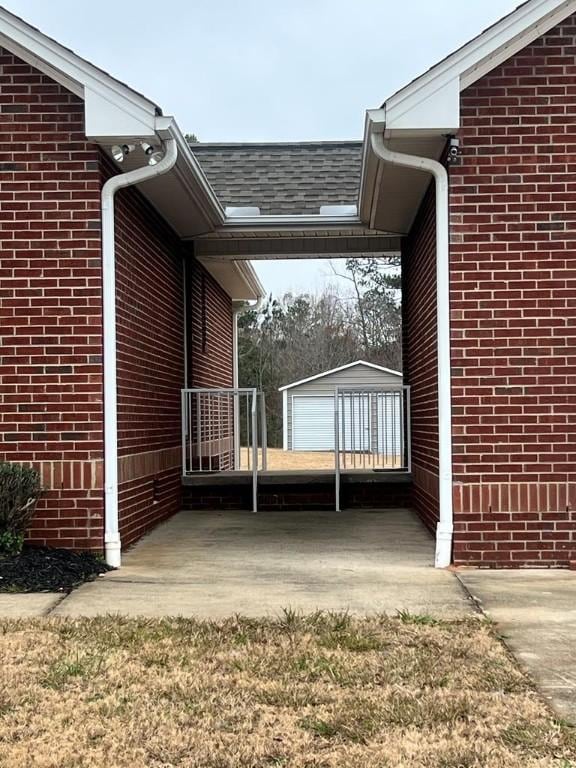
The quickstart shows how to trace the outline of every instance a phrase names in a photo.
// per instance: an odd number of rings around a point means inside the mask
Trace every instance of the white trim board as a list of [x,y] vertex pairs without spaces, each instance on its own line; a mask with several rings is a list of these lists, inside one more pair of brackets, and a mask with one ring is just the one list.
[[392,375],[402,378],[403,374],[401,372],[395,371],[379,365],[360,360],[335,368],[283,386],[277,391],[283,392],[294,387],[316,380],[320,379],[333,374],[361,365]]

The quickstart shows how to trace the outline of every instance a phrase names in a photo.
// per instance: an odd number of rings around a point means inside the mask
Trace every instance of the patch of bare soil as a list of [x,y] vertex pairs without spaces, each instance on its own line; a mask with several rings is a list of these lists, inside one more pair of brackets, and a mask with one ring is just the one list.
[[143,768],[268,768],[273,765],[301,768],[573,768],[576,757],[575,729],[555,720],[527,677],[519,670],[488,624],[478,619],[440,623],[428,617],[353,619],[347,616],[320,614],[305,619],[289,612],[277,621],[228,620],[217,624],[184,619],[132,620],[110,617],[88,620],[43,620],[0,622],[0,765],[4,768]]
[[[287,451],[277,448],[267,448],[267,469],[283,471],[318,470],[335,470],[335,452],[295,451]],[[382,456],[376,457],[375,455],[358,453],[342,456],[342,466],[351,470],[392,469],[402,466],[401,458],[397,457],[394,462],[383,463]],[[241,450],[241,469],[247,469],[251,468],[251,459],[246,448]],[[259,450],[259,463],[261,467],[261,450]]]

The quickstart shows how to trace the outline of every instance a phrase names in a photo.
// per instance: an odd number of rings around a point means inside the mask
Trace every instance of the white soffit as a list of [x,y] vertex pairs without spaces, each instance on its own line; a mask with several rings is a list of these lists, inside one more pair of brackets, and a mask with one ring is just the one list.
[[246,261],[242,262],[199,257],[198,260],[210,274],[219,284],[232,300],[239,301],[252,301],[257,300],[264,296],[265,292],[252,265]]

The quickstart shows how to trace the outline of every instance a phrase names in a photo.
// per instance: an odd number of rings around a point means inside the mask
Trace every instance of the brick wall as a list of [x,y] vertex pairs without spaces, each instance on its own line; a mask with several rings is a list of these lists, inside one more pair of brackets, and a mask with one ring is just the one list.
[[232,320],[232,302],[230,297],[198,261],[192,258],[187,261],[190,304],[190,344],[191,360],[188,374],[190,387],[233,387],[233,367],[232,344],[233,333]]
[[[84,137],[84,102],[41,73],[0,48],[0,218],[2,222],[0,261],[1,376],[0,395],[1,459],[32,463],[40,469],[46,490],[28,537],[38,543],[79,548],[103,548],[103,460],[101,243],[100,190],[105,178],[116,171],[108,159]],[[119,192],[116,199],[120,517],[123,546],[131,543],[159,521],[181,507],[180,390],[184,382],[183,259],[188,255],[180,241],[134,188]],[[190,300],[193,362],[191,376],[194,386],[230,386],[232,382],[232,328],[230,299],[198,263],[191,260],[192,281]],[[201,301],[206,306],[206,320],[201,322]]]
[[576,95],[575,78],[576,17],[571,18],[462,93],[462,165],[452,169],[452,245],[451,249],[455,507],[456,511],[455,560],[460,563],[507,566],[532,565],[565,565],[576,558],[576,189]]
[[438,415],[436,283],[435,208],[434,185],[431,185],[414,224],[410,236],[404,240],[402,259],[403,289],[403,357],[404,383],[411,386],[411,411],[413,490],[413,504],[427,526],[433,530],[438,519]]
[[82,548],[101,547],[103,510],[102,483],[102,427],[100,183],[97,149],[84,138],[82,101],[52,80],[0,48],[0,327],[1,352],[0,369],[0,459],[34,463],[41,471],[46,492],[29,535],[35,542]]
[[[233,321],[231,298],[197,260],[192,258],[187,261],[186,271],[188,304],[188,379],[190,388],[228,388],[233,386]],[[193,462],[194,468],[229,470],[234,466],[233,440],[234,430],[233,402],[229,397],[218,395],[203,395],[201,402],[201,432],[197,433],[197,400],[192,407]],[[199,439],[202,452],[195,450]],[[242,414],[243,403],[239,403]]]
[[[183,262],[185,251],[180,240],[135,188],[128,188],[116,194],[116,242],[118,409],[119,491],[119,511],[122,546],[127,546],[156,524],[181,508],[181,442],[180,391],[184,384],[184,301]],[[102,155],[103,176],[108,176],[116,172],[109,160]]]

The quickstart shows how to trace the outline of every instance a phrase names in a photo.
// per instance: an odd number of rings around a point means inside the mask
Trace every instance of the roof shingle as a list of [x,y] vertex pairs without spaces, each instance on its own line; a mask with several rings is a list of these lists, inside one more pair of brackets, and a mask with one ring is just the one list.
[[223,206],[258,206],[262,215],[307,215],[318,214],[321,205],[355,205],[358,200],[362,159],[362,142],[358,141],[324,142],[276,143],[237,143],[191,144],[191,148]]

